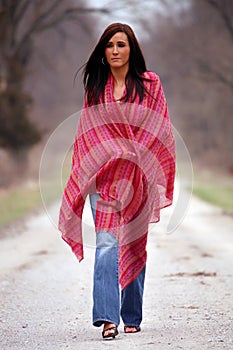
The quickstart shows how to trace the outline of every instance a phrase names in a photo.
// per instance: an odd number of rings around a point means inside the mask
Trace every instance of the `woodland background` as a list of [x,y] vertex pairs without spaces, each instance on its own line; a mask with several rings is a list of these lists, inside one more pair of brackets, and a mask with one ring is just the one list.
[[231,177],[233,173],[233,160],[232,156],[233,142],[233,68],[233,2],[229,0],[199,0],[115,1],[108,1],[54,0],[50,1],[36,0],[0,1],[0,188],[4,189],[27,180],[37,181],[40,161],[43,149],[50,135],[57,126],[70,115],[81,108],[83,99],[82,74],[78,74],[74,82],[75,73],[84,64],[105,26],[116,21],[129,23],[135,31],[144,53],[148,69],[156,72],[162,81],[169,107],[172,123],[181,135],[190,153],[195,173],[207,170],[214,176],[221,171]]

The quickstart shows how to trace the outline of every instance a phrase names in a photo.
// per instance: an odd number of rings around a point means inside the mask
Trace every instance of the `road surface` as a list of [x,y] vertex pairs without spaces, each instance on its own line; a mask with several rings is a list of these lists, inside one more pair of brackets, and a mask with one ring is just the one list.
[[94,249],[90,247],[85,247],[85,260],[79,264],[67,245],[61,239],[59,233],[51,223],[44,212],[27,220],[23,227],[19,226],[20,234],[17,226],[0,241],[0,254],[1,258],[0,275],[0,350],[47,350],[70,349],[81,350],[118,349],[169,350],[182,349],[186,350],[225,349],[233,349],[233,222],[233,218],[225,215],[218,209],[193,198],[189,211],[183,222],[174,233],[168,235],[157,229],[166,219],[166,213],[159,225],[153,225],[149,233],[147,270],[144,299],[144,316],[141,333],[127,335],[123,333],[123,324],[119,328],[120,334],[115,341],[102,341],[100,328],[94,328],[91,323],[92,293],[92,281]]

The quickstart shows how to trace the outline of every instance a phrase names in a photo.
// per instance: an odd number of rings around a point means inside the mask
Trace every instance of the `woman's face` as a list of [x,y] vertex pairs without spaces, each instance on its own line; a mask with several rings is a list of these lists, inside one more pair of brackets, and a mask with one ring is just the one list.
[[130,47],[127,35],[123,32],[117,32],[116,34],[112,36],[112,37],[107,44],[105,50],[105,56],[107,61],[111,68],[121,68],[125,66],[128,66],[129,62],[130,51]]

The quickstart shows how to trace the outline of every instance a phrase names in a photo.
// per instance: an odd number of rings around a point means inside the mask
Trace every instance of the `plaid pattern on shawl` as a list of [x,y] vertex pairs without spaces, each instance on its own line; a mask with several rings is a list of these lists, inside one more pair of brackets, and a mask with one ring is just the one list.
[[83,260],[82,216],[85,200],[89,193],[99,193],[101,198],[97,201],[96,216],[96,232],[104,231],[112,233],[119,241],[119,279],[122,290],[136,278],[145,265],[146,261],[146,247],[149,222],[159,222],[161,209],[172,204],[175,170],[175,146],[172,129],[165,98],[159,77],[154,72],[145,72],[144,76],[152,80],[143,82],[148,92],[140,104],[138,97],[134,103],[119,103],[114,100],[113,93],[114,84],[112,75],[110,75],[105,88],[105,103],[90,107],[84,106],[79,123],[73,151],[72,170],[67,184],[65,188],[60,211],[59,228],[62,233],[62,238],[68,243],[79,260]]

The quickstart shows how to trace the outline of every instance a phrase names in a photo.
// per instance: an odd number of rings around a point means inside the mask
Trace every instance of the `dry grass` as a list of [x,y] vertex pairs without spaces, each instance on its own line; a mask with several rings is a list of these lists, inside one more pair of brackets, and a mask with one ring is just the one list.
[[18,187],[13,187],[7,190],[2,190],[0,193],[0,226],[6,225],[12,222],[21,218],[27,214],[33,209],[38,208],[42,205],[40,193],[38,185],[34,184],[30,186],[26,185]]
[[217,171],[211,172],[200,172],[199,170],[193,189],[193,193],[203,200],[219,207],[223,209],[226,213],[233,214],[233,180],[231,175],[222,174],[215,172]]

